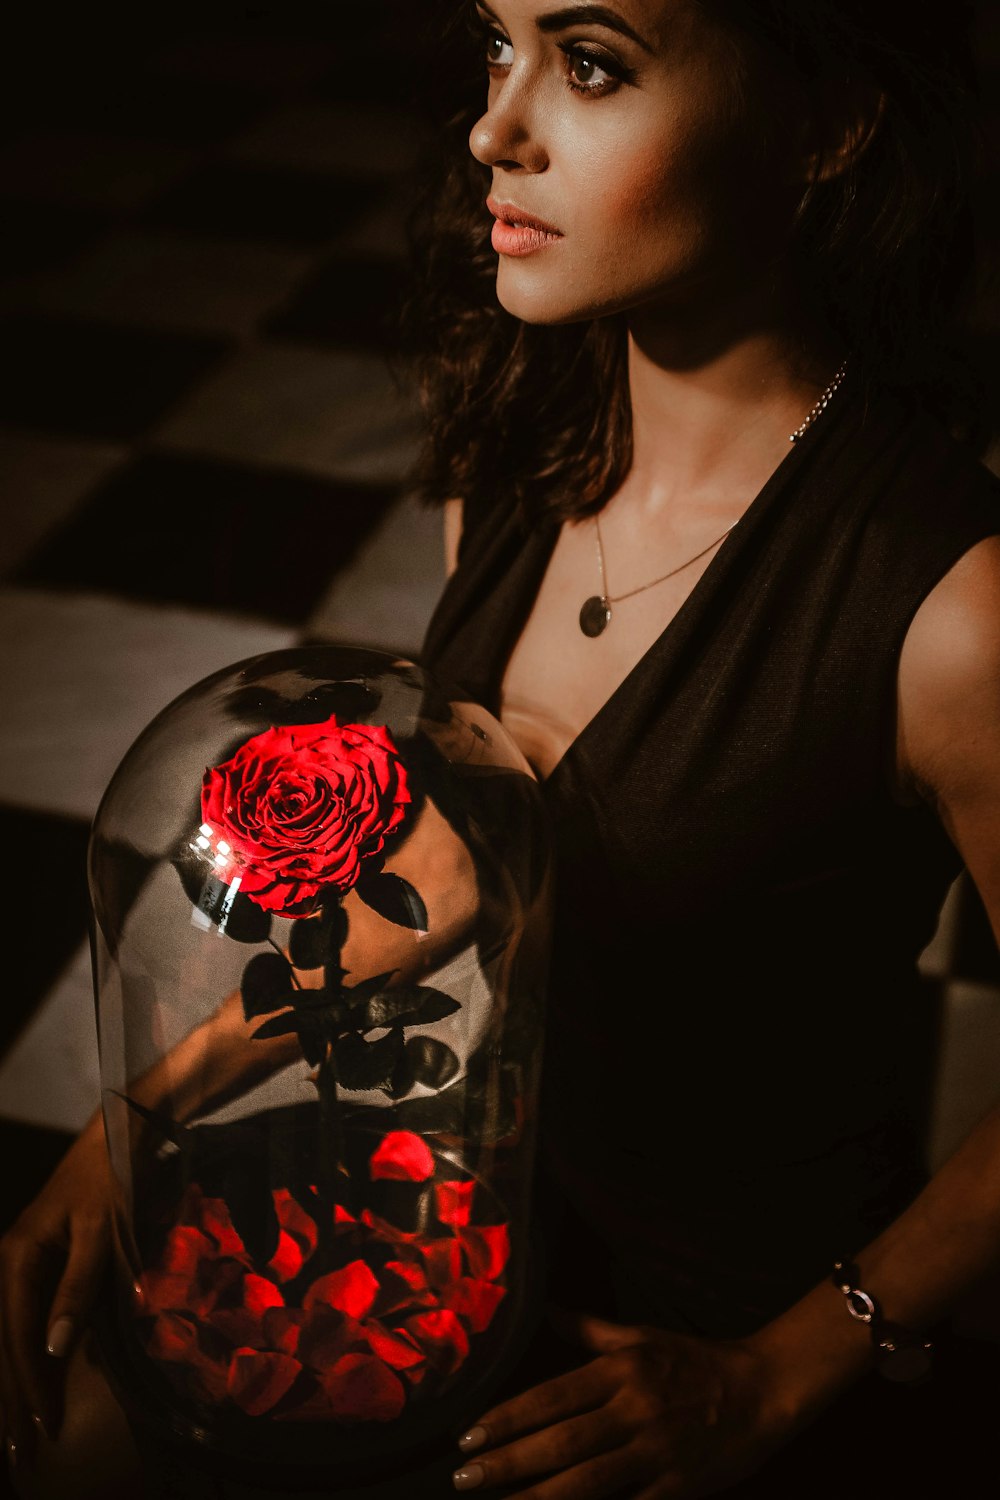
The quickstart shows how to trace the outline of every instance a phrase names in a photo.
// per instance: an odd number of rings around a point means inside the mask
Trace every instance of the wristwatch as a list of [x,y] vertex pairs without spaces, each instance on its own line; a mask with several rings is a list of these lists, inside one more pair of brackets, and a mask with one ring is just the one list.
[[859,1279],[857,1268],[850,1260],[842,1259],[834,1263],[833,1283],[843,1295],[848,1312],[853,1319],[868,1326],[876,1353],[876,1366],[882,1376],[896,1383],[915,1383],[927,1379],[931,1369],[932,1342],[895,1323],[885,1319],[875,1298],[857,1284]]

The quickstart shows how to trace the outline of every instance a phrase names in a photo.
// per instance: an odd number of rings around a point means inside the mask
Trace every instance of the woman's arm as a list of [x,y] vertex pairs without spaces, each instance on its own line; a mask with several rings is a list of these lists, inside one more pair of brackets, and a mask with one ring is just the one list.
[[[583,1495],[596,1500],[632,1483],[640,1500],[711,1493],[754,1469],[873,1364],[873,1347],[866,1327],[848,1316],[842,1295],[827,1277],[800,1301],[750,1338],[712,1342],[582,1319],[578,1332],[597,1359],[486,1414],[461,1446],[469,1458],[455,1484],[460,1489],[524,1482],[520,1500],[564,1500]],[[1000,941],[1000,538],[989,538],[969,550],[923,601],[908,630],[898,673],[899,772],[915,791],[933,804],[964,859]],[[918,1332],[935,1324],[987,1273],[1000,1265],[1000,1106],[987,1115],[907,1210],[855,1257],[861,1286],[878,1300],[886,1318]],[[555,1470],[553,1477],[532,1485],[529,1479]],[[830,1245],[830,1261],[846,1247]]]
[[463,503],[461,499],[452,499],[444,503],[444,541],[446,576],[450,578],[458,565],[458,553],[463,527]]

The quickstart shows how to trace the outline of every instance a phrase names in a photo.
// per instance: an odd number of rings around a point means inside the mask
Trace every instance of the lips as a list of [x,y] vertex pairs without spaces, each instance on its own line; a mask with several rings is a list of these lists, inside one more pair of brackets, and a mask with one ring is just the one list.
[[500,255],[521,256],[530,254],[558,241],[562,236],[561,232],[541,219],[516,205],[508,203],[499,203],[491,197],[486,199],[486,206],[496,219],[491,238],[493,247]]

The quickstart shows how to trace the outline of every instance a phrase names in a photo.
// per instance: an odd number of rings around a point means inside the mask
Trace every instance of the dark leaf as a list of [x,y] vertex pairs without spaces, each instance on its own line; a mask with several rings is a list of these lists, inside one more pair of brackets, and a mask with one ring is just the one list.
[[430,987],[412,986],[401,986],[373,996],[367,1003],[364,1013],[364,1028],[371,1029],[396,1024],[402,1026],[429,1024],[447,1017],[460,1009],[459,1003],[447,995]]
[[343,988],[342,996],[353,1011],[360,1005],[379,993],[397,971],[392,970],[361,981],[355,985]]
[[371,1044],[355,1034],[344,1037],[335,1044],[333,1052],[335,1073],[338,1081],[346,1090],[365,1090],[387,1087],[402,1054],[404,1044],[402,1032],[394,1029],[385,1037]]
[[224,1180],[223,1193],[235,1228],[258,1266],[266,1265],[277,1249],[280,1231],[266,1172],[261,1171],[258,1162],[251,1157],[231,1158]]
[[411,1059],[407,1056],[405,1048],[393,1072],[387,1092],[394,1099],[400,1099],[411,1091],[415,1082]]
[[293,963],[297,968],[310,969],[322,967],[331,960],[338,961],[347,926],[345,914],[339,903],[329,902],[324,907],[320,915],[293,921],[289,944],[289,951]]
[[406,1044],[406,1052],[411,1064],[415,1080],[429,1088],[440,1089],[453,1079],[459,1071],[459,1062],[454,1052],[443,1043],[434,1038],[423,1036],[411,1037]]
[[224,897],[221,904],[219,917],[217,921],[220,931],[236,941],[248,944],[258,944],[267,941],[271,930],[271,914],[239,891],[228,906]]
[[163,1137],[179,1147],[187,1145],[190,1134],[188,1128],[165,1113],[142,1105],[130,1097],[115,1090],[110,1091],[121,1099],[128,1107],[154,1127]]
[[291,1003],[294,985],[290,966],[282,955],[272,952],[255,955],[245,966],[241,983],[241,992],[244,1015],[248,1021],[256,1016],[272,1013]]
[[267,1039],[299,1031],[300,1014],[293,1010],[288,1010],[266,1021],[255,1029],[253,1033],[253,1039]]
[[428,919],[425,906],[417,891],[406,881],[392,873],[384,872],[375,877],[369,877],[358,882],[356,889],[359,896],[366,904],[384,918],[398,925],[424,932],[428,931]]
[[218,879],[209,864],[190,851],[184,851],[173,862],[186,893],[194,906],[230,938],[247,943],[261,943],[268,938],[271,927],[271,915],[238,891],[233,895],[231,887]]
[[294,1033],[298,1035],[303,1054],[310,1065],[318,1065],[326,1055],[328,1037],[323,1010],[313,1011],[298,1008],[285,1012],[266,1021],[253,1032],[253,1039],[268,1039]]

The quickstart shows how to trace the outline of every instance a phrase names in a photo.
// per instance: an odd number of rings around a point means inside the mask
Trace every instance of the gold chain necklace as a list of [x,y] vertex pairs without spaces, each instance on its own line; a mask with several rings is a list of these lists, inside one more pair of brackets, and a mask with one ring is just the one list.
[[[725,539],[738,523],[739,518],[711,543],[685,562],[645,584],[617,596],[612,596],[608,593],[604,551],[601,537],[599,515],[595,515],[596,544],[601,581],[601,593],[588,598],[581,607],[579,614],[580,629],[587,637],[594,638],[602,634],[612,619],[611,606],[657,585],[698,561]],[[845,362],[822,393],[802,423],[789,437],[789,443],[796,443],[826,409],[830,401],[843,382],[847,367]]]

